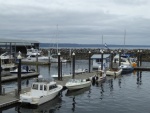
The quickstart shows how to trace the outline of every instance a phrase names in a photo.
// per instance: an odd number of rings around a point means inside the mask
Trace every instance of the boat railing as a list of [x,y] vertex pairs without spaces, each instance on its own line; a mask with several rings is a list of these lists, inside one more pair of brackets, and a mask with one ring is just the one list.
[[49,78],[35,78],[34,81],[37,82],[44,82],[48,83],[53,81],[55,81]]

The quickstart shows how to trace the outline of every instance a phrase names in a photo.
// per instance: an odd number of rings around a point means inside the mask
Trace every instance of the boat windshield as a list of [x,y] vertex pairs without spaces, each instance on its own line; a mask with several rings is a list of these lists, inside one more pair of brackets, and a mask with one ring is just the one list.
[[32,87],[32,89],[38,90],[38,84],[33,84]]

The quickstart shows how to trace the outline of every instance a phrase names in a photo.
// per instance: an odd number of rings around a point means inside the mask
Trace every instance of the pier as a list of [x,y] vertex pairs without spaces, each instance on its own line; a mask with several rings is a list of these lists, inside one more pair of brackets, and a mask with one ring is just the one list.
[[[16,90],[0,95],[0,101],[1,99],[0,104],[0,108],[6,107],[10,105],[17,104],[19,100],[19,98],[18,98]],[[88,78],[93,76],[98,73],[96,71],[92,71],[94,72],[88,73],[77,74],[76,73],[75,78],[80,79],[88,79]],[[67,81],[72,78],[72,76],[70,77],[65,77],[61,80],[57,80],[57,77],[55,80],[57,83],[58,84],[62,85],[64,87]],[[36,76],[38,75],[38,73],[34,73],[34,74],[31,75],[31,74],[22,75],[22,78],[26,78]],[[3,77],[2,80],[2,81],[6,81],[13,80],[17,79],[17,76],[13,76],[15,77],[10,78],[12,77],[8,77],[4,79]],[[21,90],[21,94],[22,93],[26,92],[30,90],[30,87],[26,88],[25,88]]]
[[[3,79],[0,81],[4,82],[15,81],[17,81],[18,77],[17,74],[15,75],[13,75],[1,77]],[[36,77],[40,74],[36,72],[35,73],[23,74],[21,74],[21,78],[24,79],[29,78]]]

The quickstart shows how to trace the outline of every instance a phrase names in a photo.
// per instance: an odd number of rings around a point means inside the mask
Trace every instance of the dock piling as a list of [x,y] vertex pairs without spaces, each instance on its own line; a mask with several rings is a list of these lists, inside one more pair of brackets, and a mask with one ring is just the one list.
[[1,74],[2,70],[1,63],[1,57],[0,59],[0,95],[2,95],[2,85]]
[[72,72],[73,70],[72,74],[72,78],[74,79],[75,77],[75,53],[73,51],[72,56],[73,56],[72,63],[73,61],[72,66]]
[[89,51],[89,72],[90,74],[91,66],[91,51]]
[[121,50],[119,50],[119,67],[121,64]]
[[113,51],[111,51],[111,64],[110,62],[111,65],[110,67],[112,70],[113,66]]
[[101,52],[101,60],[102,58],[101,63],[101,70],[103,70],[103,55],[104,51],[103,50],[99,51]]
[[21,60],[22,56],[21,58],[21,52],[19,50],[19,53],[18,57],[17,57],[19,61],[18,66],[18,95],[20,95],[21,91]]
[[58,80],[60,80],[60,53],[58,53]]
[[38,54],[36,54],[36,69],[38,73]]

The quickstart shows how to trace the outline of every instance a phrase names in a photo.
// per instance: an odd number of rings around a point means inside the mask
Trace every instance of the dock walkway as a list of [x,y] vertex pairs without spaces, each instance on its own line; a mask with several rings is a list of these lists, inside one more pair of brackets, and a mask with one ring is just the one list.
[[[15,89],[14,91],[12,91],[8,93],[1,95],[0,96],[0,108],[9,106],[10,105],[18,103],[19,98],[17,97]],[[26,88],[22,89],[22,93],[30,90],[29,86],[28,88]]]
[[[15,81],[16,81],[18,77],[16,73],[15,75],[11,75],[2,77],[2,82]],[[40,74],[36,72],[35,73],[21,74],[21,78],[23,79],[27,78],[36,77]]]
[[[18,103],[18,99],[19,100],[17,96],[16,95],[16,91],[11,91],[13,92],[9,92],[3,95],[0,95],[0,108],[9,106],[10,105]],[[75,75],[75,78],[80,79],[88,79],[88,78],[93,76],[98,72],[92,72],[90,73],[86,73]],[[66,77],[64,78],[62,79],[64,80],[60,80],[62,81],[56,79],[55,82],[56,80],[57,84],[59,84],[63,86],[65,86],[66,82],[73,77]],[[8,77],[4,79],[3,77],[3,81],[7,81],[8,78],[8,80],[13,79],[18,79],[16,77],[18,76],[16,75],[17,76],[12,77],[14,78]],[[22,93],[30,90],[29,86],[28,88],[22,89],[21,93],[22,91]],[[28,75],[22,75],[22,77],[27,77]],[[31,75],[32,74],[29,75],[30,77]],[[36,75],[39,73],[35,74]]]

